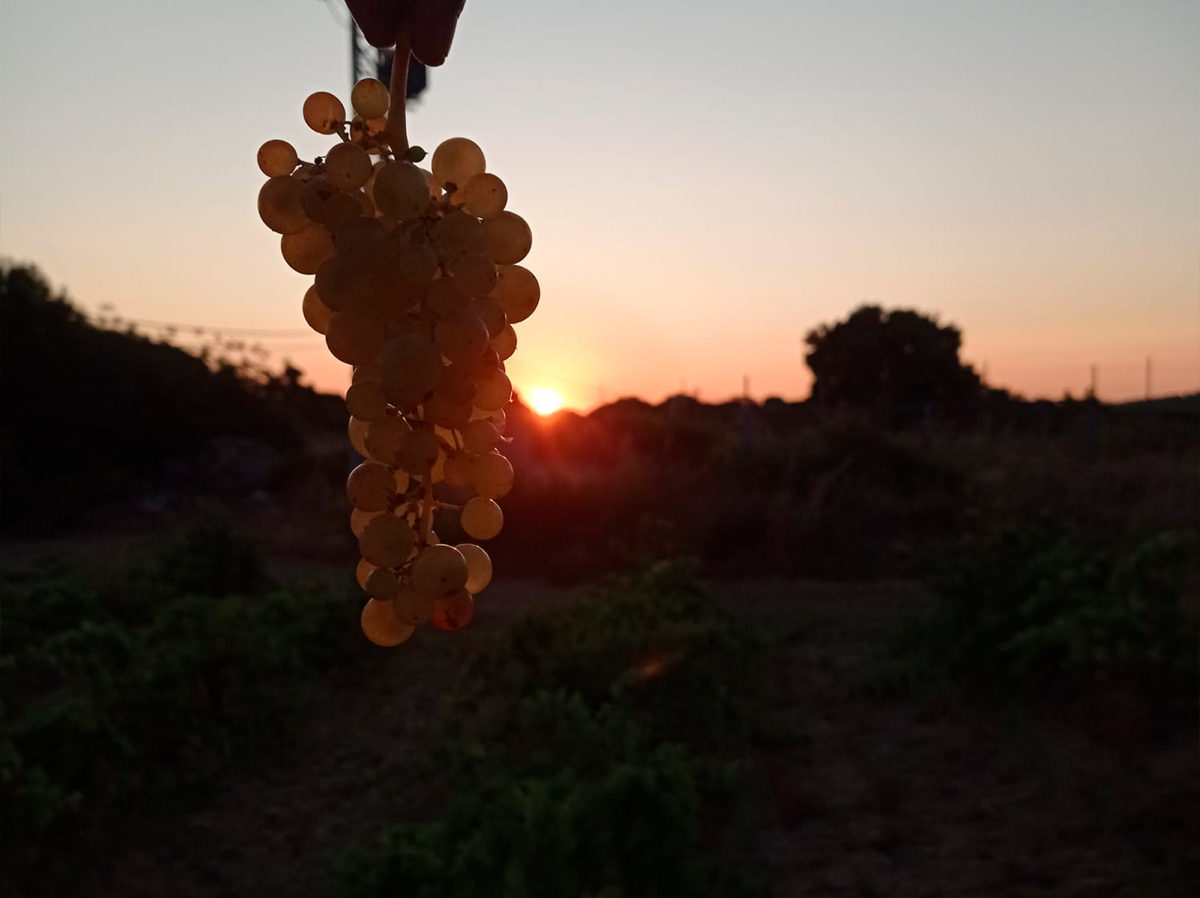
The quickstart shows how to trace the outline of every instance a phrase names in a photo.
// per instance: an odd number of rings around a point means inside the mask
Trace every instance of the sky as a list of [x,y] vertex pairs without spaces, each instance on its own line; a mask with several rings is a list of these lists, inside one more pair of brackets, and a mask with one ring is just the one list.
[[[714,402],[740,394],[748,377],[751,397],[804,398],[812,384],[801,353],[804,333],[867,302],[934,313],[963,330],[963,358],[986,371],[988,382],[1033,397],[1084,393],[1095,368],[1099,396],[1113,401],[1143,397],[1149,357],[1154,395],[1200,390],[1200,3],[1087,0],[824,0],[706,2],[468,0],[449,58],[408,116],[410,140],[429,149],[451,135],[474,138],[535,234],[527,264],[543,285],[540,309],[518,329],[519,348],[509,367],[518,390],[552,387],[576,409],[634,394],[655,402],[682,389]],[[349,376],[300,317],[306,279],[287,268],[256,212],[258,146],[267,138],[287,138],[308,158],[326,151],[329,140],[306,130],[299,109],[309,92],[328,89],[348,99],[350,80],[345,8],[336,0],[207,0],[203,2],[2,0],[0,11],[0,255],[34,263],[88,311],[109,305],[126,318],[248,329],[279,360],[287,356],[320,388],[341,392]]]

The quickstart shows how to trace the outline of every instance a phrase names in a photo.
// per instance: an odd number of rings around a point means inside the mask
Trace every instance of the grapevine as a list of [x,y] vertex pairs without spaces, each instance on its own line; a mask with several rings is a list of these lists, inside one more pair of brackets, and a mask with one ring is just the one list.
[[[541,297],[536,277],[519,264],[531,249],[532,233],[523,218],[507,209],[507,185],[487,168],[482,150],[471,140],[455,136],[438,145],[427,169],[418,166],[426,153],[408,145],[403,116],[402,74],[389,88],[376,79],[363,79],[352,88],[350,117],[338,97],[321,91],[306,98],[301,112],[310,129],[337,140],[324,155],[305,163],[287,140],[269,140],[258,150],[258,166],[268,178],[258,196],[259,217],[280,236],[282,257],[292,269],[313,279],[301,303],[304,319],[325,338],[330,354],[353,368],[346,399],[349,442],[364,459],[346,480],[351,524],[361,555],[355,576],[367,597],[361,616],[362,631],[375,644],[390,646],[405,642],[424,621],[439,629],[458,630],[472,619],[476,595],[492,580],[492,563],[486,551],[474,543],[442,545],[432,527],[434,509],[456,510],[462,530],[472,539],[487,540],[499,534],[504,518],[498,502],[514,485],[513,467],[504,455],[506,414],[513,390],[504,365],[518,347],[514,326],[532,315]],[[446,492],[465,497],[461,504],[442,501]]]

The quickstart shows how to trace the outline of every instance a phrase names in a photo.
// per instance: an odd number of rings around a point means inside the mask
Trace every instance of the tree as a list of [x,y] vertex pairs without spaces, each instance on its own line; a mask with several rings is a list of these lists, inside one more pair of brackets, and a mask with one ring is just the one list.
[[974,369],[960,361],[961,334],[955,326],[940,324],[935,317],[912,310],[887,310],[866,304],[853,311],[847,320],[817,327],[806,335],[806,362],[814,374],[813,398],[824,404],[866,406],[886,406],[975,399],[981,395],[981,381]]

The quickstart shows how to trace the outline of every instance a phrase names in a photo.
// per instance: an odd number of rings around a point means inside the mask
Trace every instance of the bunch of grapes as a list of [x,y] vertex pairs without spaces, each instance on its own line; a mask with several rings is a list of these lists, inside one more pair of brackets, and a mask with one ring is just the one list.
[[[429,170],[418,167],[425,151],[395,146],[387,130],[388,88],[376,79],[363,79],[352,88],[353,118],[334,95],[318,91],[303,103],[303,119],[315,132],[340,138],[322,158],[302,163],[289,142],[271,139],[258,150],[258,165],[268,177],[257,198],[260,217],[281,239],[281,252],[289,267],[315,279],[303,297],[302,313],[336,358],[354,367],[346,397],[350,442],[364,459],[347,480],[351,527],[362,551],[356,578],[369,597],[361,616],[362,631],[375,644],[390,646],[406,641],[423,620],[440,629],[460,629],[473,617],[474,598],[492,579],[489,554],[473,543],[442,545],[431,527],[435,507],[457,511],[463,532],[480,541],[500,532],[504,519],[497,501],[513,488],[513,468],[501,451],[512,388],[504,366],[518,344],[513,325],[530,317],[539,302],[539,282],[520,262],[531,249],[531,230],[521,217],[506,209],[507,189],[502,180],[486,170],[484,154],[472,140],[451,137],[435,149]],[[436,500],[434,487],[443,484],[468,497],[461,507]]]

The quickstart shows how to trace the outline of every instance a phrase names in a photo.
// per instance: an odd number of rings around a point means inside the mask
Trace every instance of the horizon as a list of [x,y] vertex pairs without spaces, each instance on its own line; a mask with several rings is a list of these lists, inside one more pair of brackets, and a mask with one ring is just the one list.
[[[430,71],[430,89],[410,111],[410,133],[427,150],[456,133],[477,139],[535,233],[529,264],[544,288],[537,315],[517,327],[522,342],[510,369],[518,392],[550,387],[579,412],[627,395],[651,401],[697,390],[705,403],[737,399],[748,376],[750,397],[803,400],[811,383],[800,346],[806,331],[867,303],[931,313],[963,332],[963,358],[995,386],[1033,399],[1085,394],[1095,365],[1098,398],[1110,403],[1145,398],[1147,358],[1152,360],[1154,397],[1200,390],[1200,171],[1200,7],[1186,3],[1143,6],[1016,3],[1002,8],[912,1],[892,6],[751,3],[730,23],[711,5],[650,11],[619,3],[604,14],[533,3],[521,21],[499,8],[467,4],[447,65]],[[281,136],[311,159],[325,140],[305,131],[299,105],[313,89],[349,93],[345,8],[311,1],[179,10],[126,0],[101,8],[27,3],[6,5],[0,85],[0,252],[15,263],[31,262],[93,317],[106,305],[124,318],[262,331],[276,369],[288,357],[323,392],[341,392],[350,379],[299,315],[304,280],[288,270],[254,212],[257,145]],[[14,139],[17,135],[58,135],[70,106],[72,139]],[[46,67],[47,45],[72,65]]]

